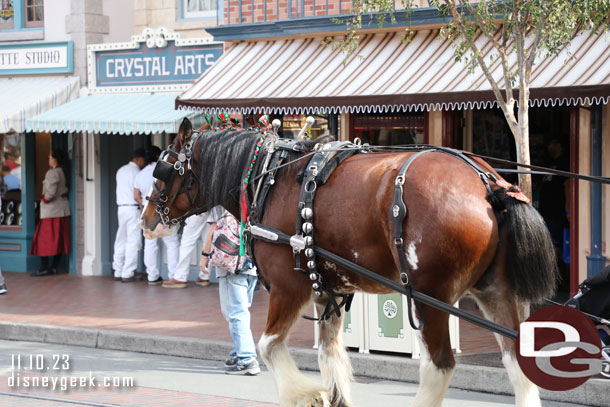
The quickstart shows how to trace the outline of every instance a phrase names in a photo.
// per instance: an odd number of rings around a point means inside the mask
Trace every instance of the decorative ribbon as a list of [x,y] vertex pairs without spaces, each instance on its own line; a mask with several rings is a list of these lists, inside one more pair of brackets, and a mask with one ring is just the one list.
[[521,190],[518,186],[515,186],[506,181],[502,179],[498,179],[496,182],[497,185],[507,190],[506,194],[518,200],[526,203],[530,203],[529,199]]
[[265,130],[256,145],[253,157],[247,171],[247,173],[242,185],[240,201],[241,205],[241,214],[240,237],[240,256],[245,256],[245,245],[243,235],[248,216],[247,197],[246,198],[247,188],[251,175],[260,152],[261,147],[268,135],[268,131],[267,131],[269,119],[269,115],[264,115],[257,121],[261,126],[265,126]]

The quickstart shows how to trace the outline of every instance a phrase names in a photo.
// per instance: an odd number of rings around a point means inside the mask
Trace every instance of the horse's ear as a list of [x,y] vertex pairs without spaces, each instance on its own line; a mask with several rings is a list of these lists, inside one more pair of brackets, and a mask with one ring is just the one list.
[[209,123],[205,123],[205,124],[199,127],[198,131],[200,132],[205,131],[211,129],[211,124]]
[[193,129],[192,124],[188,118],[184,118],[179,128],[178,134],[181,144],[184,145],[189,141],[192,135]]

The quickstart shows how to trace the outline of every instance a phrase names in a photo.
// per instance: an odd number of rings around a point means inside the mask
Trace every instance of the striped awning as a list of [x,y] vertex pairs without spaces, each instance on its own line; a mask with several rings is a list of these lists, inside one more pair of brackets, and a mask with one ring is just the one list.
[[[438,40],[438,30],[417,31],[410,42],[402,41],[402,32],[388,32],[362,36],[358,55],[346,59],[321,44],[322,38],[299,38],[238,43],[231,47],[213,66],[176,100],[176,107],[215,112],[225,110],[246,113],[261,113],[265,112],[290,114],[314,112],[372,112],[480,108],[487,108],[496,104],[490,85],[479,68],[470,74],[463,63],[455,61],[452,43]],[[537,59],[532,73],[531,100],[532,105],[581,104],[602,101],[607,104],[610,94],[610,34],[596,36],[585,33],[574,38],[569,49],[554,57]],[[502,68],[497,60],[492,66],[493,75],[503,84]],[[491,49],[484,37],[478,41],[483,52],[490,53]]]
[[10,78],[0,78],[0,133],[16,132],[20,133],[25,131],[27,119],[38,115],[79,97],[79,77],[48,77]]
[[174,103],[177,93],[160,93],[153,94],[91,95],[84,97],[43,114],[27,120],[27,130],[32,131],[59,132],[85,132],[119,134],[129,135],[134,134],[177,133],[182,120],[187,117],[194,121],[196,113],[184,111],[174,109]]

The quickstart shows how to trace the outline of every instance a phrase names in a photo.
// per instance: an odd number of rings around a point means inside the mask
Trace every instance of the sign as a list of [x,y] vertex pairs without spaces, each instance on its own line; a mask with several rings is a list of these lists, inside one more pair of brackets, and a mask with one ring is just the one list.
[[154,29],[146,28],[141,35],[132,37],[132,41],[128,43],[92,45],[88,47],[89,71],[89,87],[92,92],[131,92],[185,90],[210,67],[223,53],[223,43],[213,42],[208,39],[180,39],[179,34],[172,32],[165,28]]
[[72,42],[49,42],[47,43],[42,43],[18,45],[0,45],[0,75],[13,75],[39,73],[69,73],[73,72],[73,46]]
[[602,368],[601,353],[601,339],[597,330],[590,319],[576,309],[564,306],[550,306],[541,309],[532,314],[525,322],[521,323],[516,343],[517,360],[524,374],[535,384],[542,388],[553,391],[567,391],[582,385],[592,376],[601,372]]

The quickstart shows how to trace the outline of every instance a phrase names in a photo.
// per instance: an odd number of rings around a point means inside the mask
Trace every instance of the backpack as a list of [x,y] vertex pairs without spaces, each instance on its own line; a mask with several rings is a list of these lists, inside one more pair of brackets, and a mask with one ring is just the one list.
[[212,251],[210,255],[210,264],[223,270],[228,273],[237,274],[242,270],[246,258],[239,255],[240,244],[239,231],[239,225],[236,218],[225,210],[222,216],[216,223],[212,238]]

